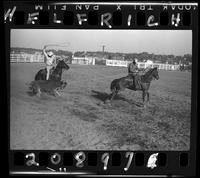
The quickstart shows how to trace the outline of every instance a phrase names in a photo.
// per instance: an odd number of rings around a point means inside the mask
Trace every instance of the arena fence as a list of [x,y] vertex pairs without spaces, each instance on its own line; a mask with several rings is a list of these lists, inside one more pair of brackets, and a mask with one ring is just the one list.
[[[32,63],[36,62],[40,63],[44,63],[44,55],[43,55],[40,53],[31,54],[27,53],[11,53],[10,56],[10,62],[15,62],[19,63],[17,62],[28,63]],[[63,59],[68,58],[68,56],[62,56]],[[56,58],[62,57],[60,56],[56,56]]]
[[[42,63],[44,62],[44,56],[40,53],[28,54],[30,53],[11,53],[10,56],[10,61],[12,62],[33,63],[35,62]],[[180,65],[176,64],[155,63],[152,63],[154,62],[148,60],[147,62],[137,62],[139,68],[149,68],[158,67],[159,70],[180,70]],[[95,58],[93,57],[77,57],[73,56],[71,63],[73,64],[86,65],[95,65]],[[105,59],[105,65],[108,66],[114,66],[123,67],[127,67],[128,65],[131,61],[121,60],[117,60]]]
[[72,64],[89,65],[95,65],[95,58],[91,57],[73,57],[72,60]]
[[[173,64],[157,63],[153,63],[152,61],[149,61],[145,62],[137,62],[138,66],[138,68],[152,68],[156,67],[160,70],[179,70],[180,66],[177,64]],[[115,60],[108,60],[110,59],[106,60],[106,65],[109,66],[116,66],[127,67],[128,65],[131,61],[127,61]]]
[[[11,53],[10,56],[10,62],[15,62],[19,63],[17,62],[28,63],[36,62],[43,63],[44,61],[44,56],[40,53],[28,54],[30,53]],[[72,61],[72,64],[89,65],[95,65],[95,58],[91,57],[73,57],[71,63]],[[66,57],[67,59],[67,56],[63,56]],[[59,57],[58,55],[57,57]]]
[[44,62],[44,56],[38,53],[33,54],[23,53],[11,53],[10,56],[10,62]]

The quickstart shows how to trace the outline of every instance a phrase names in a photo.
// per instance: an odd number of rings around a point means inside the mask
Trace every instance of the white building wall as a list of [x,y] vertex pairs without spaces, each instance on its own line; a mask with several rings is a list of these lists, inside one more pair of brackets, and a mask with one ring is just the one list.
[[72,64],[87,65],[95,65],[95,58],[91,57],[73,57],[72,60]]

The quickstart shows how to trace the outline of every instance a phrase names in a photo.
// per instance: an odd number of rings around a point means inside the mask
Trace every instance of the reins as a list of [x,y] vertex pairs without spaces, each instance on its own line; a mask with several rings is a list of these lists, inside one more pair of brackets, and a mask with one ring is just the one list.
[[143,81],[145,81],[151,76],[154,69],[150,69],[141,77],[143,77]]

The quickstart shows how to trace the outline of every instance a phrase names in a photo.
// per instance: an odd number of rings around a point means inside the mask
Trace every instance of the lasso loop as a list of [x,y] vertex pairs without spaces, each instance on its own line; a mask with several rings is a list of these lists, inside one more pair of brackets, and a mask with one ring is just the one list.
[[68,47],[68,45],[64,45],[54,44],[48,44],[50,45],[45,45],[46,47],[53,46],[66,47]]

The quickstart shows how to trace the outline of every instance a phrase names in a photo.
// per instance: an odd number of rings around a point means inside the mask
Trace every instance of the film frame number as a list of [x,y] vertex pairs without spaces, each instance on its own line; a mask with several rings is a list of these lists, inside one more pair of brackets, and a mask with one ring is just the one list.
[[133,152],[126,152],[125,157],[129,159],[128,160],[126,167],[125,166],[124,171],[128,171],[129,168],[132,162],[134,154]]
[[52,164],[56,165],[60,163],[61,161],[61,155],[57,153],[54,153],[50,158]]
[[104,153],[101,158],[102,163],[104,164],[103,169],[103,170],[107,170],[107,167],[109,159],[109,153]]
[[30,154],[26,154],[25,158],[27,159],[26,164],[28,166],[33,166],[31,165],[39,166],[39,163],[36,162],[35,159],[36,158],[34,153],[28,153]]
[[84,166],[84,162],[83,164],[84,160],[85,162],[86,156],[84,152],[78,152],[77,155],[76,153],[74,157],[77,161],[76,166],[80,168]]

